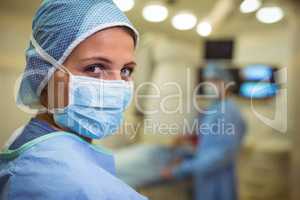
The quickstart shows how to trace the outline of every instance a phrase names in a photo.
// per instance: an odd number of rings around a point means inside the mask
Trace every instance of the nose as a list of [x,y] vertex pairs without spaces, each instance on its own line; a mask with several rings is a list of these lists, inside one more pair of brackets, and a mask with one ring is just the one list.
[[104,79],[107,80],[122,80],[122,76],[121,75],[120,70],[109,70],[108,72],[107,70],[104,76]]

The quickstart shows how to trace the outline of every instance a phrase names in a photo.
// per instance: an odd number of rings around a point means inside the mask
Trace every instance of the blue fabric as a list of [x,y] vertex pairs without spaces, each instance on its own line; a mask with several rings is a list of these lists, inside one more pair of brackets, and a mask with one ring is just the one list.
[[11,144],[9,148],[10,150],[14,150],[21,147],[24,144],[36,138],[56,131],[54,128],[53,128],[47,123],[37,119],[34,118],[30,120],[30,121],[25,127],[19,137]]
[[146,199],[115,177],[114,161],[112,155],[96,149],[76,135],[72,134],[55,132],[46,136],[53,136],[45,140],[39,142],[16,157],[9,158],[4,156],[5,154],[0,154],[0,200],[64,200],[68,199],[89,200],[117,200],[121,199],[128,200],[135,200]]
[[[240,112],[234,102],[230,100],[227,100],[216,103],[208,109],[212,111],[214,110],[218,111],[214,114],[207,115],[201,118],[200,126],[206,124],[205,126],[215,126],[234,127],[233,132],[226,128],[218,130],[213,128],[210,132],[202,127],[202,129],[198,129],[201,136],[201,141],[198,146],[196,155],[195,155],[194,159],[186,160],[173,171],[174,176],[178,178],[182,178],[186,176],[192,175],[194,178],[195,199],[200,200],[237,200],[237,188],[235,173],[235,162],[237,154],[246,130],[246,126],[242,116],[241,116]],[[224,112],[221,113],[223,105]],[[221,122],[221,126],[217,124]],[[229,126],[231,124],[234,126]]]
[[[44,51],[56,60],[59,64],[63,64],[66,59],[77,46],[88,37],[97,32],[106,28],[118,26],[125,26],[131,29],[136,35],[135,40],[138,41],[138,33],[123,12],[114,4],[112,0],[44,0],[34,17],[32,25],[32,35],[35,40]],[[53,73],[57,67],[44,60],[38,53],[31,42],[26,52],[26,66],[18,95],[18,104],[32,107],[40,105],[39,100],[40,93],[47,83]]]

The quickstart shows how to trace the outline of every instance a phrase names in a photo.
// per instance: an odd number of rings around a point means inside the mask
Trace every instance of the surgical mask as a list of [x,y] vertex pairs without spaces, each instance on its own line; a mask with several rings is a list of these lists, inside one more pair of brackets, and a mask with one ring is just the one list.
[[[133,96],[133,83],[128,81],[120,80],[105,80],[83,76],[74,75],[67,69],[63,66],[57,64],[59,69],[68,73],[69,75],[68,98],[69,104],[64,108],[52,110],[55,122],[60,126],[88,138],[95,139],[99,139],[112,134],[116,132],[120,126],[123,120],[123,114],[125,110],[129,105]],[[40,48],[35,41],[33,43],[46,60],[52,63],[56,64],[57,62]]]
[[133,83],[120,80],[104,80],[81,76],[70,75],[69,82],[69,102],[68,106],[62,109],[54,109],[54,119],[57,124],[63,127],[71,130],[83,136],[93,139],[98,139],[112,134],[116,132],[120,126],[123,120],[123,114],[125,110],[129,105],[133,95]]

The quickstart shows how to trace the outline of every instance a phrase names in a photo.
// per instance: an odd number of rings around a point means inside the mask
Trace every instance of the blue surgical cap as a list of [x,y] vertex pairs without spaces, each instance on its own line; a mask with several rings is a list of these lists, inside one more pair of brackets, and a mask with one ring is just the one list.
[[37,12],[33,20],[32,29],[32,38],[29,47],[26,52],[26,66],[20,86],[17,100],[18,104],[33,107],[40,104],[39,98],[42,91],[57,68],[57,65],[52,64],[44,59],[40,52],[34,44],[37,44],[45,53],[54,58],[58,65],[63,64],[66,59],[79,44],[93,34],[101,30],[118,26],[125,26],[132,30],[135,34],[135,41],[137,44],[138,38],[138,33],[126,16],[113,2],[112,0],[44,0]]
[[222,80],[226,82],[229,82],[233,80],[232,76],[231,75],[227,69],[226,71],[226,63],[214,61],[215,62],[211,61],[212,62],[208,62],[207,66],[204,69],[203,77],[206,79],[213,79]]

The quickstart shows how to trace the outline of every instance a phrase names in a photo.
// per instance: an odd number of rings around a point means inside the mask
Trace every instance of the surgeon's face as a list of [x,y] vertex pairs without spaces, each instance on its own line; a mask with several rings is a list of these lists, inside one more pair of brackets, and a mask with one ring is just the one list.
[[[116,27],[97,32],[77,46],[64,63],[64,65],[72,74],[108,80],[123,80],[127,81],[132,80],[132,74],[136,65],[134,57],[134,53],[135,49],[134,40],[129,31],[124,28]],[[49,82],[48,85],[41,95],[41,100],[43,105],[49,108],[61,108],[68,105],[68,86],[69,76],[67,73],[57,70]]]

